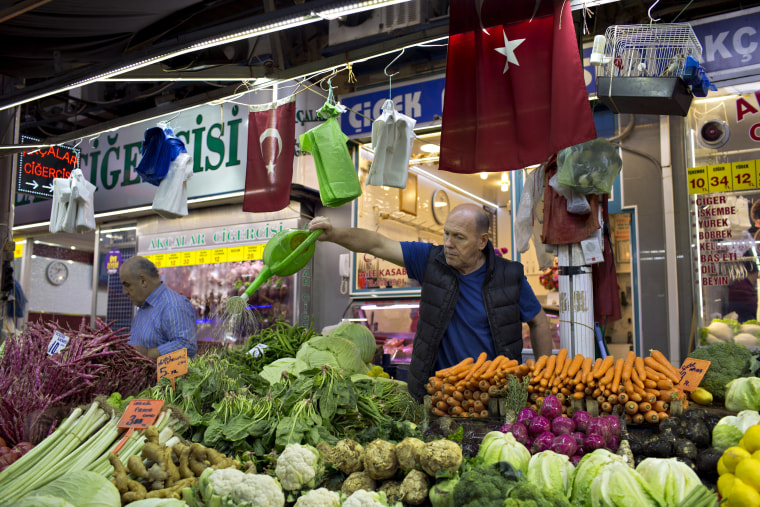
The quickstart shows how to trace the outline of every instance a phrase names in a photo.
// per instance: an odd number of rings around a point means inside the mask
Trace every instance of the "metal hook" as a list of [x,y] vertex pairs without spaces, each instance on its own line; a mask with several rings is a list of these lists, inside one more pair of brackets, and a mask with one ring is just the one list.
[[652,15],[651,13],[654,7],[658,4],[660,0],[655,0],[655,2],[649,7],[648,12],[648,16],[650,20],[650,24],[654,22],[658,22],[661,18],[653,19]]
[[94,144],[99,138],[100,134],[98,134],[94,136],[89,138],[88,141],[89,146],[94,149],[95,148],[95,144]]
[[400,73],[396,72],[392,74],[388,74],[388,68],[394,63],[404,54],[405,48],[402,48],[399,54],[386,66],[384,70],[384,74],[389,78],[389,99],[393,100],[392,99],[392,95],[391,91],[392,85],[392,77]]
[[76,149],[83,141],[83,138],[79,138],[72,148]]

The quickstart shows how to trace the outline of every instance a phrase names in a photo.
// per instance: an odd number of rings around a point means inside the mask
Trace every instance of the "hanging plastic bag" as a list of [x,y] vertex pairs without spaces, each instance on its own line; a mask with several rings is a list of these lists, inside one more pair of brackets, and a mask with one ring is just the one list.
[[187,200],[187,181],[193,176],[193,159],[186,153],[180,153],[175,160],[171,163],[166,177],[162,180],[154,197],[152,208],[160,215],[165,218],[176,218],[188,215]]
[[325,206],[338,207],[355,199],[361,195],[362,191],[357,172],[346,145],[348,138],[341,130],[337,116],[345,111],[345,107],[339,104],[331,104],[332,88],[330,88],[330,94],[326,103],[318,111],[319,116],[326,119],[323,123],[299,136],[299,140],[302,151],[312,152],[316,169],[321,201]]
[[70,206],[76,205],[76,212],[74,226],[75,232],[81,233],[93,231],[96,226],[94,215],[94,194],[96,190],[96,186],[86,180],[80,169],[75,169],[71,174],[72,186],[72,192],[70,200]]
[[55,233],[62,232],[69,201],[71,191],[70,186],[70,182],[68,178],[54,178],[52,183],[53,187],[53,196],[49,229],[50,233]]
[[141,152],[142,157],[135,170],[140,177],[145,181],[157,187],[165,177],[168,172],[170,163],[181,153],[186,152],[185,146],[181,139],[174,136],[173,132],[170,128],[156,127],[152,127],[145,131],[144,139]]
[[606,138],[596,138],[596,139],[560,150],[557,155],[558,177],[559,183],[584,194],[610,194],[613,184],[622,167],[622,160],[614,146]]
[[414,132],[415,120],[396,111],[393,100],[387,99],[383,105],[381,116],[372,123],[372,143],[374,155],[367,180],[367,185],[405,188],[407,183],[409,162],[413,143],[415,136]]
[[588,214],[591,210],[588,201],[584,194],[576,191],[570,187],[565,186],[559,183],[557,174],[554,174],[549,181],[549,185],[558,193],[567,199],[567,210],[569,213],[580,214]]
[[515,247],[519,253],[526,253],[529,249],[530,240],[533,230],[533,226],[534,214],[533,209],[535,204],[534,197],[535,180],[538,169],[530,172],[525,172],[524,184],[519,203],[517,213],[515,219]]

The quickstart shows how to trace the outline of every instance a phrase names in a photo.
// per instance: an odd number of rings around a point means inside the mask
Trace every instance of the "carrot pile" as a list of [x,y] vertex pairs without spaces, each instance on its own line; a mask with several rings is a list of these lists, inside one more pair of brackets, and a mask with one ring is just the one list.
[[618,405],[630,424],[656,423],[670,415],[670,403],[680,399],[685,409],[688,403],[686,394],[675,387],[680,381],[679,372],[661,352],[652,349],[648,357],[640,357],[630,350],[625,357],[616,358],[612,356],[596,359],[579,354],[569,358],[567,349],[563,348],[556,355],[544,356],[520,364],[501,355],[490,361],[483,352],[476,358],[468,358],[456,365],[439,371],[428,380],[427,391],[431,395],[434,415],[461,417],[488,417],[488,399],[501,395],[510,375],[520,378],[529,374],[529,406],[538,410],[546,395],[553,394],[563,403],[563,411],[571,410],[571,400],[597,400],[601,412],[612,413]]
[[488,360],[485,351],[476,358],[468,358],[456,365],[436,372],[435,376],[431,377],[426,386],[427,392],[431,395],[433,406],[432,410],[435,415],[442,416],[446,415],[457,417],[488,417],[488,401],[490,396],[496,396],[507,382],[510,374],[520,378],[530,372],[526,364],[519,364],[517,360],[509,359],[501,354],[492,360]]

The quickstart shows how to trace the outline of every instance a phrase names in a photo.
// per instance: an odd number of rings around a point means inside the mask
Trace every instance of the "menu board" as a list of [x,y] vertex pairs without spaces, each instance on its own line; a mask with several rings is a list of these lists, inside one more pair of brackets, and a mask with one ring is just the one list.
[[690,195],[710,193],[758,189],[758,176],[757,171],[760,167],[756,160],[696,167],[687,169],[687,177],[688,191]]
[[722,285],[729,285],[729,277],[721,274],[720,263],[738,261],[741,254],[734,247],[735,231],[732,227],[732,218],[738,215],[735,200],[732,196],[717,194],[692,197],[692,209],[691,213],[697,226],[692,238],[698,244],[699,248],[694,250],[695,264],[700,266],[700,274],[699,281],[703,286]]

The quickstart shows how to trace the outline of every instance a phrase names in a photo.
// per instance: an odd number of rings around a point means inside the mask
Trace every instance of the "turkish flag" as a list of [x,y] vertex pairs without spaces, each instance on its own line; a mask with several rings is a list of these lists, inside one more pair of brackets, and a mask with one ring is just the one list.
[[562,6],[563,0],[450,0],[450,29],[441,138],[440,169],[457,173],[473,173],[512,170],[543,162],[561,149],[596,138],[596,131],[587,95],[569,2]]
[[278,211],[288,206],[290,202],[290,187],[293,175],[295,136],[295,115],[296,111],[295,94],[289,97],[269,104],[251,106],[248,121],[248,147],[243,210],[247,212],[257,212]]

